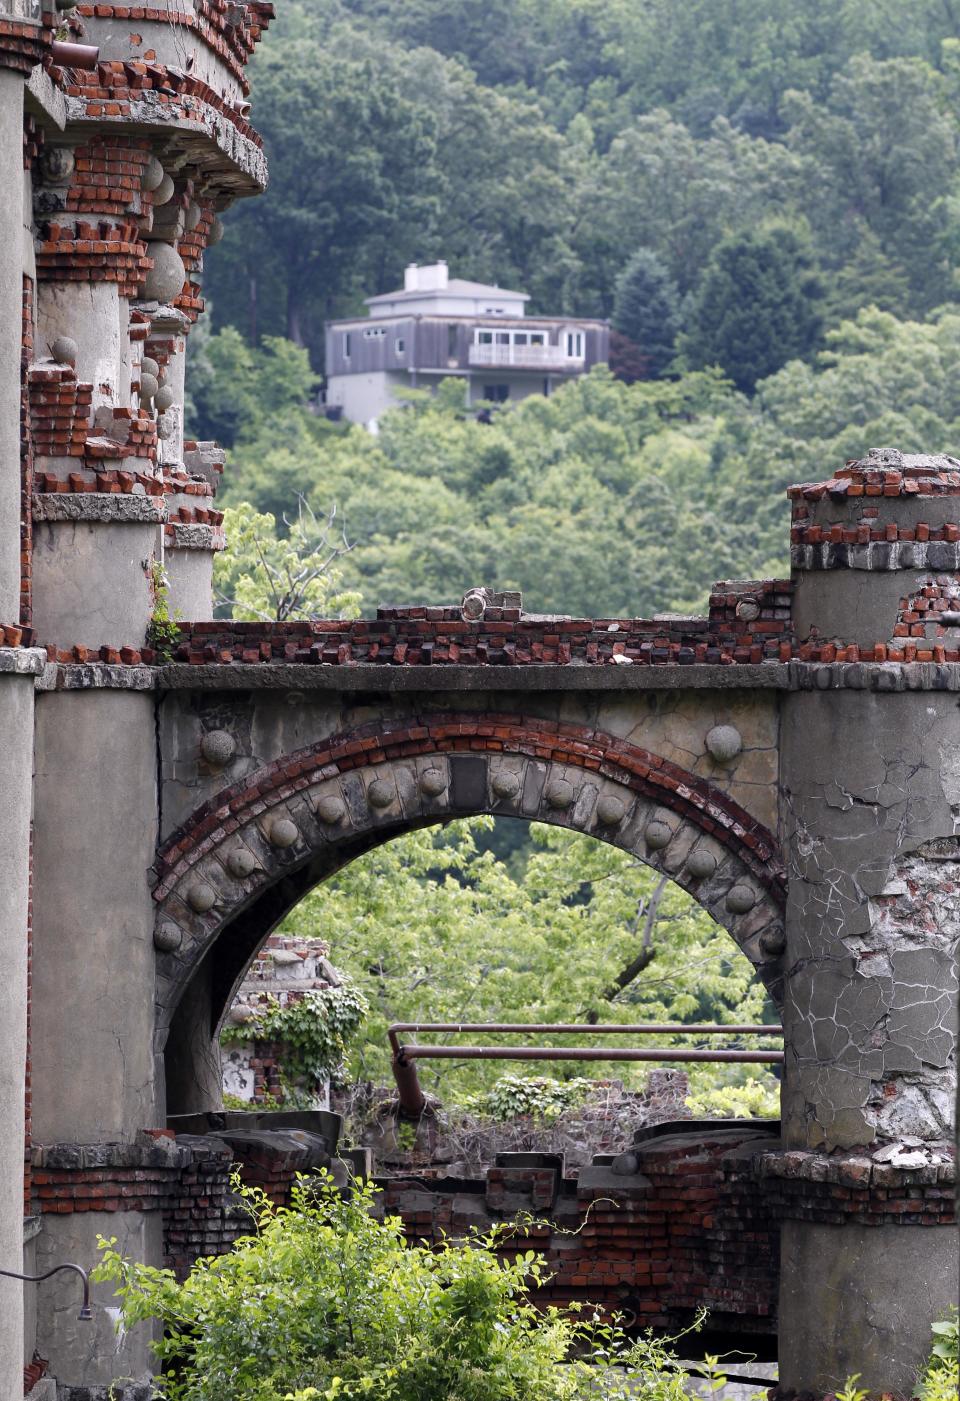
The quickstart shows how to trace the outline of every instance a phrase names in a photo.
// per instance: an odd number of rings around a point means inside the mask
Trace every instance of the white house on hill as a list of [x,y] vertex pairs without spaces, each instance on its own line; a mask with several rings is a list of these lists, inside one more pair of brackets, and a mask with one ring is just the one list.
[[447,376],[464,378],[466,402],[478,406],[549,393],[558,385],[608,359],[609,325],[601,319],[526,316],[527,294],[450,277],[445,261],[427,266],[410,265],[406,270],[403,289],[365,299],[369,316],[331,321],[326,324],[327,405],[351,421],[370,424],[395,403],[397,388],[428,388]]

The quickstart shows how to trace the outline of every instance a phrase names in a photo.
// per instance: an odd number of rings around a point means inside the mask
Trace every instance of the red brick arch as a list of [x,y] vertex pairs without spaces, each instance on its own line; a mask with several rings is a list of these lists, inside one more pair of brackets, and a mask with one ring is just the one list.
[[[162,1045],[177,1007],[202,962],[220,947],[238,943],[229,977],[222,975],[211,1016],[214,1023],[227,1005],[231,983],[275,924],[311,887],[366,850],[407,830],[478,811],[562,824],[627,849],[677,881],[726,927],[778,1001],[785,875],[775,837],[717,788],[662,758],[615,736],[578,725],[509,714],[428,714],[365,726],[285,756],[226,788],[199,809],[160,849],[156,863],[159,1039]],[[707,878],[693,873],[693,849],[713,857],[714,869]],[[650,846],[651,823],[670,828],[664,845]],[[737,908],[734,886],[754,898],[748,909]],[[250,868],[238,874],[237,852]],[[343,814],[337,821],[325,821],[335,809]]]

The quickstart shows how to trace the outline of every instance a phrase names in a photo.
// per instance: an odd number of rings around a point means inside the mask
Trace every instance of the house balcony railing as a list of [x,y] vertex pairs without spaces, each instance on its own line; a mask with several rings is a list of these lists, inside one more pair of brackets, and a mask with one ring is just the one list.
[[565,354],[563,347],[555,345],[506,345],[472,344],[469,348],[469,365],[479,367],[513,367],[531,369],[558,369],[575,370],[583,367],[584,357],[572,357]]

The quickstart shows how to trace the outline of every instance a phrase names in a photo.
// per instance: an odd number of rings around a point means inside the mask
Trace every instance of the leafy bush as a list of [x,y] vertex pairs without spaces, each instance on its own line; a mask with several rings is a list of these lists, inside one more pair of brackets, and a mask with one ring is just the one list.
[[[495,1237],[475,1238],[467,1246],[448,1244],[436,1251],[405,1242],[397,1219],[377,1223],[370,1214],[373,1190],[368,1184],[342,1194],[328,1177],[297,1184],[290,1209],[275,1208],[260,1191],[238,1186],[257,1228],[224,1257],[201,1260],[182,1285],[171,1273],[122,1259],[114,1239],[100,1241],[103,1256],[95,1277],[116,1283],[125,1328],[153,1318],[163,1323],[163,1338],[155,1344],[166,1401],[343,1401],[375,1397],[379,1401],[577,1401],[581,1398],[636,1396],[638,1379],[647,1401],[683,1401],[682,1379],[665,1344],[648,1339],[628,1346],[616,1328],[596,1328],[556,1309],[536,1310],[525,1293],[543,1279],[543,1260],[529,1251],[508,1262],[494,1254]],[[568,1363],[575,1346],[582,1355]]]
[[934,1323],[931,1330],[935,1339],[927,1366],[918,1383],[918,1394],[922,1401],[954,1401],[960,1391],[960,1322],[957,1310],[954,1306],[949,1317]]
[[593,1086],[592,1080],[582,1078],[560,1081],[552,1077],[524,1077],[508,1073],[498,1078],[488,1092],[476,1098],[475,1108],[501,1121],[521,1116],[550,1119],[559,1117],[563,1112],[582,1103]]

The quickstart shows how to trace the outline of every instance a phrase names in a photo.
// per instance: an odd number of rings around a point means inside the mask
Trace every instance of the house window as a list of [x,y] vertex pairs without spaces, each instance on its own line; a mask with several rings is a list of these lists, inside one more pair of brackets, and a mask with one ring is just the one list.
[[531,332],[529,336],[529,343],[532,345],[542,346],[546,344],[546,336],[544,332]]
[[343,337],[343,352],[344,358],[349,360],[351,357],[351,332],[344,332]]
[[520,346],[524,346],[528,344],[528,334],[525,332],[513,332],[513,344]]
[[582,332],[576,331],[574,332],[567,332],[565,337],[566,357],[572,359],[583,359],[583,347],[584,338]]
[[401,337],[397,337],[395,344],[395,353],[399,356],[405,354],[405,340]]
[[479,329],[475,331],[475,343],[481,345],[493,345],[493,332]]
[[363,337],[368,340],[373,339],[382,339],[386,333],[382,326],[377,328],[365,328],[363,331]]
[[483,398],[488,401],[498,403],[505,402],[509,396],[509,385],[505,384],[486,384],[483,388]]
[[495,343],[498,345],[509,345],[511,340],[511,332],[495,332]]
[[455,324],[449,324],[447,328],[447,353],[448,359],[456,359],[458,352],[458,333],[459,327]]

